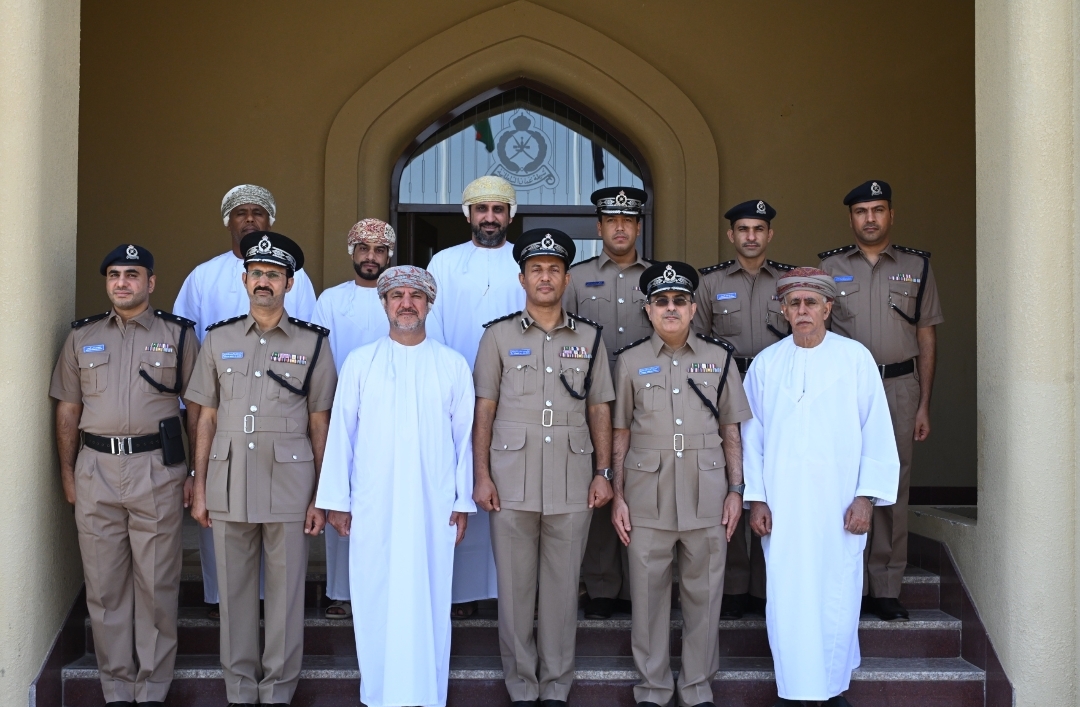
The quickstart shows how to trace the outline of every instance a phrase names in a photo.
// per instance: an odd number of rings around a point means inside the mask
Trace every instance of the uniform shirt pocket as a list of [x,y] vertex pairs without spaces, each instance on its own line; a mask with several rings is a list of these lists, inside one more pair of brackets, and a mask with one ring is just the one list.
[[231,439],[227,436],[214,437],[211,447],[206,480],[206,506],[209,511],[229,513],[229,506],[230,459]]
[[836,282],[837,296],[832,312],[832,316],[838,320],[847,320],[855,317],[856,301],[856,296],[860,289],[859,282]]
[[579,295],[578,310],[578,314],[595,322],[607,317],[603,316],[609,311],[611,304],[611,295],[606,289],[600,287],[594,288],[584,287]]
[[697,455],[698,477],[698,501],[697,514],[698,518],[710,518],[722,516],[723,508],[723,503],[727,493],[726,464],[722,444],[715,447],[698,450]]
[[[893,305],[909,317],[914,317],[915,311],[915,303],[919,286],[919,283],[901,282],[890,282],[889,291],[889,304]],[[890,313],[893,318],[902,320],[906,322],[897,310],[890,306]]]
[[666,411],[668,391],[667,375],[663,373],[639,375],[632,380],[635,394],[635,406],[648,411]]
[[783,314],[781,303],[776,300],[769,300],[767,304],[766,321],[766,325],[772,327],[778,331],[783,335],[789,334],[789,325]]
[[305,512],[313,497],[315,486],[314,456],[310,441],[305,437],[289,439],[278,439],[274,441],[275,456],[272,471],[271,500],[271,512],[275,514],[296,514]]
[[[560,374],[563,379],[570,385],[573,390],[579,394],[585,394],[584,386],[588,371],[589,359],[562,359]],[[561,386],[561,382],[557,385]]]
[[586,504],[588,500],[588,492],[592,481],[593,473],[592,453],[593,449],[589,428],[571,428],[568,433],[569,453],[566,468],[566,503],[571,504]]
[[537,357],[533,354],[520,356],[505,356],[505,360],[501,395],[526,395],[535,393],[537,385]]
[[737,299],[720,300],[713,303],[713,318],[714,332],[721,336],[734,336],[742,333],[742,316],[741,300]]
[[[176,353],[170,353],[158,351],[142,352],[139,363],[140,369],[152,380],[166,388],[174,388],[176,381]],[[160,392],[140,375],[140,386],[143,391],[151,393]]]
[[[711,411],[702,399],[702,396],[717,408],[717,393],[720,380],[720,373],[693,373],[688,375],[687,391],[691,409],[701,411],[707,411],[711,417]],[[692,379],[700,394],[692,389],[688,383]],[[718,362],[717,366],[722,372],[724,364]],[[734,362],[730,365],[734,367]]]
[[107,389],[109,369],[108,365],[110,353],[106,351],[100,352],[83,352],[78,354],[77,361],[79,369],[82,392],[90,395],[103,393]]
[[659,450],[649,450],[630,447],[624,460],[624,496],[633,516],[655,519],[659,518],[658,505],[658,484],[661,461],[661,454]]
[[248,374],[249,368],[249,361],[246,357],[239,359],[219,360],[217,368],[221,400],[227,400],[245,398],[248,393],[250,383]]
[[[303,365],[277,362],[268,363],[268,370],[281,378],[290,385],[298,389],[302,388],[310,364]],[[298,395],[272,378],[267,383],[265,388],[268,399],[283,400]]]
[[512,502],[523,502],[525,497],[526,452],[524,448],[526,443],[526,429],[517,427],[493,427],[489,464],[492,478],[501,500]]

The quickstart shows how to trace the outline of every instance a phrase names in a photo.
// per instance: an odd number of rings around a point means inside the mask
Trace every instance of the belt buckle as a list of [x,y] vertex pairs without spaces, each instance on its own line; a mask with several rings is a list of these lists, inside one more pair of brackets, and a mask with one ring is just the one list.
[[542,410],[542,427],[551,427],[553,424],[553,410],[549,408]]
[[883,381],[885,377],[885,374],[886,364],[877,364],[877,365],[881,377]]
[[673,445],[674,451],[679,452],[684,451],[685,447],[684,434],[678,433],[673,435]]
[[[254,415],[250,414],[244,416],[243,425],[243,432],[246,434],[252,434],[255,430],[255,420]],[[248,427],[250,422],[250,428]]]
[[132,454],[132,441],[130,437],[110,437],[110,453],[114,455],[120,456]]

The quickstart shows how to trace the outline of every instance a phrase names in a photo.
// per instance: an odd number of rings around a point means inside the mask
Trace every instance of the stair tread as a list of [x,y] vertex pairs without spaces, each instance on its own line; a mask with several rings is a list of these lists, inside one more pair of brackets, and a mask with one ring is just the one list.
[[[983,681],[985,672],[961,658],[872,658],[866,657],[851,679],[862,681]],[[577,657],[575,680],[640,680],[632,658],[628,657]],[[309,656],[304,656],[300,679],[360,679],[356,656]],[[500,657],[486,657],[452,656],[450,660],[450,680],[502,680],[503,676]],[[720,669],[714,680],[774,680],[771,658],[726,658],[720,658]],[[173,679],[223,679],[218,655],[178,655]],[[95,656],[86,655],[63,668],[63,679],[99,679]],[[672,662],[673,669],[678,669],[679,661],[676,657]]]

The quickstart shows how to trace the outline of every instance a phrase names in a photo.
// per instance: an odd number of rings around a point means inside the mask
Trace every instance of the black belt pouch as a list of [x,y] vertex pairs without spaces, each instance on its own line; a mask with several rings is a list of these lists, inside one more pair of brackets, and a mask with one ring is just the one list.
[[181,421],[179,415],[159,421],[159,429],[164,465],[169,466],[184,463],[186,458],[183,441]]

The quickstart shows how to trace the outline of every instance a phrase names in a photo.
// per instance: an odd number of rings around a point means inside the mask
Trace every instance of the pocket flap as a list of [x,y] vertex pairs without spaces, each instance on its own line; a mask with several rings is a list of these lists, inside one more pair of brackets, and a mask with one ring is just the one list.
[[81,369],[88,369],[97,367],[106,364],[109,360],[109,352],[105,351],[99,352],[82,353],[78,354],[78,367]]
[[274,444],[275,454],[275,461],[281,463],[306,462],[313,461],[314,457],[312,448],[308,439],[295,439],[275,440]]
[[715,447],[705,448],[698,451],[698,470],[719,469],[723,469],[727,465],[723,451],[723,447],[719,445]]
[[661,455],[659,450],[650,450],[634,448],[630,448],[628,451],[624,461],[624,469],[651,472],[655,472],[659,470],[661,459]]
[[228,460],[231,446],[231,438],[227,436],[216,436],[213,441],[210,452],[210,461],[216,461]]
[[525,445],[526,439],[526,428],[497,427],[493,429],[490,449],[500,451],[514,451],[522,449]]
[[568,434],[570,450],[576,454],[591,454],[594,450],[591,440],[591,436],[588,429],[571,429]]
[[156,351],[144,352],[141,358],[141,362],[150,368],[176,368],[176,353],[169,353]]
[[860,287],[858,282],[851,281],[847,282],[836,282],[835,285],[839,296],[847,296],[859,291]]
[[535,369],[537,366],[535,355],[508,355],[506,358],[506,370],[516,369],[519,370],[527,368],[531,368]]
[[248,370],[248,358],[240,358],[238,359],[223,359],[218,361],[219,364],[218,369],[219,373],[230,374],[235,373],[246,374]]
[[667,375],[663,373],[648,373],[646,374],[639,374],[632,379],[633,386],[635,390],[650,389],[656,387],[667,389]]
[[915,296],[917,293],[919,285],[916,283],[893,281],[895,282],[890,282],[890,293],[905,296]]
[[735,299],[717,301],[714,305],[714,311],[723,314],[727,314],[737,312],[741,310],[741,301],[737,298]]

